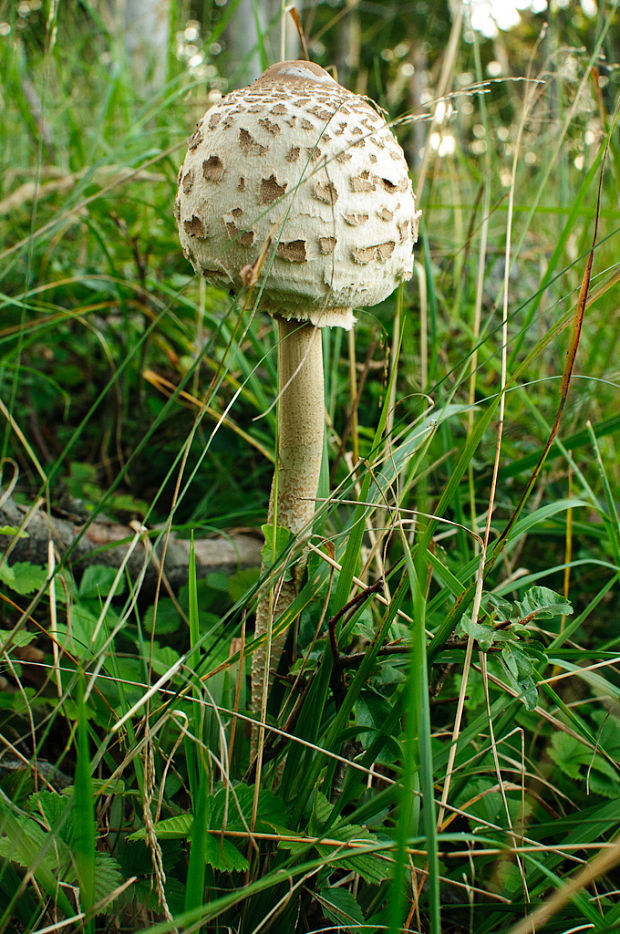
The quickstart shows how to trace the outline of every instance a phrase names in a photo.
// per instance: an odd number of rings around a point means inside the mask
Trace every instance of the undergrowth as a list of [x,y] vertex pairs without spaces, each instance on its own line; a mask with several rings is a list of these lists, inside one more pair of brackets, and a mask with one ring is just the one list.
[[[324,335],[328,437],[305,584],[282,626],[295,619],[296,647],[270,698],[263,763],[250,762],[249,668],[257,597],[297,554],[294,541],[260,579],[260,556],[223,571],[193,561],[200,540],[219,534],[230,541],[265,522],[276,427],[276,332],[260,310],[194,280],[178,246],[172,211],[177,170],[195,122],[237,72],[220,27],[235,8],[212,7],[202,23],[177,22],[165,82],[144,92],[98,4],[2,6],[0,147],[2,502],[24,507],[19,522],[1,527],[0,931],[426,931],[430,932],[613,931],[620,928],[616,859],[620,859],[618,578],[620,573],[618,361],[618,283],[617,4],[601,5],[596,21],[553,15],[544,37],[533,13],[519,31],[487,41],[455,14],[441,41],[429,31],[425,91],[413,105],[407,91],[418,47],[395,5],[384,15],[347,8],[365,40],[349,79],[388,108],[409,157],[423,218],[414,281],[375,309],[361,311],[352,343],[337,329]],[[53,544],[38,559],[27,550],[34,510],[71,522],[81,539],[112,518],[158,570],[154,549],[192,537],[185,581],[176,589],[161,575],[149,590],[121,564]],[[343,21],[327,3],[306,11],[315,60],[330,64]],[[183,43],[197,46],[202,70],[187,66]]]

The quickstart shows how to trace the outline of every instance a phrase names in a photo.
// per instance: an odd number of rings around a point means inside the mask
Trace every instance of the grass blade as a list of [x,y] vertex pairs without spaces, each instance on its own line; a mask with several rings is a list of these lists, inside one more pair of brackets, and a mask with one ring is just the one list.
[[[78,701],[78,718],[76,736],[76,760],[73,811],[73,850],[80,891],[80,902],[83,911],[88,912],[95,902],[95,870],[96,830],[94,800],[91,772],[87,710],[84,700],[84,686],[81,678],[80,683],[80,695]],[[94,931],[94,921],[90,920],[85,923],[85,931],[90,932]]]

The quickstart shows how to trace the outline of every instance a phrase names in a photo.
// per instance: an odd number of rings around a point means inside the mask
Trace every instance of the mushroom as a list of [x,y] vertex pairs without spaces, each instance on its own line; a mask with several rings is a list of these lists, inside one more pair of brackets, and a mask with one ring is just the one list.
[[[353,307],[374,305],[389,296],[398,284],[412,277],[414,243],[417,237],[418,215],[404,154],[381,113],[368,100],[341,87],[324,69],[308,61],[284,61],[270,67],[249,87],[233,91],[216,103],[199,121],[180,172],[175,211],[183,252],[198,273],[213,283],[238,292],[248,283],[249,272],[256,279],[262,307],[276,319],[279,335],[279,387],[280,417],[277,468],[269,509],[269,523],[284,527],[296,536],[310,532],[322,458],[324,410],[321,328],[326,326],[353,327]],[[258,646],[253,656],[252,701],[254,714],[262,712],[268,677],[265,671],[266,649],[270,649],[272,670],[277,668],[285,639],[282,635],[269,646]],[[282,581],[272,618],[280,617],[298,591],[303,563],[301,559],[291,580]],[[263,599],[258,608],[255,635],[271,634],[269,603]]]

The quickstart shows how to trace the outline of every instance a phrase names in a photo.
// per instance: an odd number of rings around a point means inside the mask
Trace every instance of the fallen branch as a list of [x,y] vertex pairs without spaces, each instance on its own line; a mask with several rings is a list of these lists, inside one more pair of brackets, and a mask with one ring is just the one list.
[[[51,539],[61,560],[68,555],[71,566],[79,572],[89,565],[121,566],[136,536],[135,528],[103,519],[88,524],[75,517],[66,518],[37,508],[29,514],[31,507],[16,503],[10,496],[0,501],[0,532],[11,530],[10,534],[0,534],[0,551],[7,552],[9,562],[26,561],[42,566],[48,564],[48,544]],[[212,538],[194,539],[197,578],[203,578],[214,572],[234,573],[239,569],[259,566],[262,538],[248,533],[233,533]],[[162,551],[159,530],[147,529],[139,540],[127,561],[127,569],[131,578],[136,581],[142,570],[148,549],[148,565],[142,586],[142,593],[146,595],[154,591],[159,571],[159,557]],[[190,541],[171,535],[168,541],[165,558],[164,573],[171,587],[176,591],[188,581]]]

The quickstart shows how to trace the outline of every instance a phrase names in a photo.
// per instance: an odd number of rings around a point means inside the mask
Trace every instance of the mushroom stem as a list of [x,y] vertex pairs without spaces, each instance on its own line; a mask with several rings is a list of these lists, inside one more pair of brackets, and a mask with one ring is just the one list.
[[[314,513],[322,458],[324,421],[324,396],[321,330],[312,324],[277,317],[279,337],[278,357],[279,375],[279,437],[277,470],[272,484],[268,522],[287,529],[294,535],[309,529]],[[294,600],[298,592],[305,563],[303,556],[293,569],[292,579],[279,581],[272,590],[273,598],[267,595],[258,603],[255,628],[255,637],[266,636],[264,642],[256,647],[252,659],[252,711],[257,718],[264,719],[267,694],[280,661],[286,639],[286,631],[271,639],[272,626]]]

